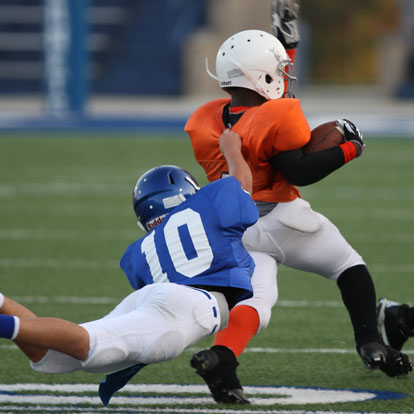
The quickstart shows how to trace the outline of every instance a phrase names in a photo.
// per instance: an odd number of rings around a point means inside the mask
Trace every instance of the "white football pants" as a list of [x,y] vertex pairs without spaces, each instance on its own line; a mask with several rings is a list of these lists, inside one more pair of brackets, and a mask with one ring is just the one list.
[[[288,267],[318,274],[335,281],[348,268],[365,263],[361,256],[354,250],[341,234],[335,225],[323,215],[312,210],[309,203],[300,197],[290,202],[278,203],[272,211],[259,219],[257,223],[246,230],[243,237],[243,244],[249,251],[262,252]],[[257,265],[252,280],[254,296],[238,304],[248,305],[256,309],[260,318],[260,330],[266,327],[269,322],[271,309],[276,302],[277,296],[276,276],[277,270],[273,270],[272,277],[272,265],[267,256],[255,256],[251,253]]]
[[81,324],[89,332],[90,344],[89,355],[85,361],[81,361],[63,353],[51,350],[37,363],[31,363],[32,368],[38,371],[48,373],[64,373],[80,370],[91,372],[110,372],[122,369],[138,363],[150,364],[172,359],[179,355],[189,346],[225,327],[220,322],[228,319],[228,310],[219,296],[221,307],[219,308],[217,298],[209,292],[171,283],[156,283],[145,287],[130,294],[106,316],[101,319]]
[[269,323],[271,316],[271,310],[278,298],[277,275],[277,264],[274,258],[269,255],[259,252],[254,251],[249,251],[256,265],[251,281],[253,289],[253,297],[240,302],[235,306],[246,305],[252,307],[257,311],[259,318],[259,325],[258,332],[266,327]]

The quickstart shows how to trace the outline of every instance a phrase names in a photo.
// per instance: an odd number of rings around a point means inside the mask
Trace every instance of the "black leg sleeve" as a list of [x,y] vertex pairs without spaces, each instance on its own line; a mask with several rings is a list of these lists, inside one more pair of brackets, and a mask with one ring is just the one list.
[[348,269],[341,274],[337,281],[338,286],[341,292],[342,298],[350,316],[352,324],[354,330],[355,340],[358,349],[363,344],[369,342],[382,342],[382,339],[377,328],[376,307],[376,296],[374,284],[366,265],[357,265]]

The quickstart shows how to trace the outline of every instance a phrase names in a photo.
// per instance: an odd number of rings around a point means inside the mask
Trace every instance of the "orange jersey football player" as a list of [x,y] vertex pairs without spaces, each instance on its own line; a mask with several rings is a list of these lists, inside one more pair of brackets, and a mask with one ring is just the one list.
[[[252,197],[258,206],[260,217],[257,223],[246,231],[242,241],[249,251],[259,251],[265,253],[276,261],[292,268],[318,274],[337,283],[353,327],[357,351],[364,363],[371,368],[379,368],[391,377],[408,374],[413,368],[409,357],[385,344],[377,328],[376,307],[376,295],[373,280],[362,257],[349,244],[330,220],[311,209],[309,203],[301,198],[297,185],[309,185],[323,178],[353,159],[361,155],[365,148],[361,133],[353,123],[344,119],[336,121],[344,131],[345,143],[337,147],[304,155],[302,148],[310,139],[310,129],[301,108],[300,101],[292,96],[292,60],[299,38],[297,27],[298,5],[292,1],[274,0],[272,11],[274,35],[258,30],[243,31],[228,38],[219,49],[216,58],[216,77],[220,86],[231,97],[207,102],[190,116],[185,128],[190,137],[196,159],[204,169],[210,181],[218,180],[229,172],[228,161],[239,151],[252,173],[253,179]],[[237,359],[253,336],[268,325],[272,309],[277,299],[276,273],[261,265],[261,273],[255,272],[252,279],[255,296],[239,303],[231,312],[228,327],[216,335],[212,348],[200,351],[193,355],[191,364],[208,385],[216,402],[247,404],[248,400],[236,375]]]

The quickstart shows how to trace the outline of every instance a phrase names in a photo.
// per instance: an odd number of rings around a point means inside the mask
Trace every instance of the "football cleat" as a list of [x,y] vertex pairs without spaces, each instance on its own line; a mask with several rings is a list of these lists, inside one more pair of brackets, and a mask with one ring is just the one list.
[[408,339],[414,333],[408,324],[407,316],[407,312],[410,307],[406,304],[401,304],[389,301],[383,298],[379,300],[377,307],[377,321],[384,343],[397,350],[401,350],[404,344]]
[[374,369],[379,369],[387,375],[391,377],[398,377],[408,375],[413,369],[412,363],[409,357],[405,354],[394,349],[388,345],[375,342],[371,342],[362,345],[358,348],[358,352],[362,360],[367,367]]
[[358,352],[363,362],[366,366],[370,368],[375,369],[379,368],[383,364],[384,364],[386,360],[387,352],[385,345],[379,343],[373,342],[369,342],[371,343],[364,344],[358,348]]
[[396,350],[389,346],[386,346],[387,350],[387,354],[385,363],[380,366],[380,370],[390,377],[398,377],[408,375],[413,369],[412,361],[410,359],[407,355],[401,352]]
[[249,404],[250,402],[244,392],[236,373],[236,369],[239,364],[233,352],[228,348],[224,346],[213,346],[212,348],[199,351],[193,355],[190,364],[195,369],[197,374],[201,376],[208,386],[215,401],[219,403],[236,404]]

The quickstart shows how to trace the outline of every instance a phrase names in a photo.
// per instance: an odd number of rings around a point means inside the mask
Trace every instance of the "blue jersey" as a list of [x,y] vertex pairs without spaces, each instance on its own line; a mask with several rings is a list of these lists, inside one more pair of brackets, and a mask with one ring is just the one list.
[[134,290],[149,284],[168,282],[192,286],[211,286],[239,288],[240,292],[236,302],[252,296],[251,276],[254,269],[254,262],[242,244],[241,239],[246,228],[254,224],[258,218],[258,211],[249,194],[242,189],[240,183],[233,177],[227,177],[206,185],[196,193],[169,213],[164,221],[143,237],[129,246],[122,257],[120,264]]

